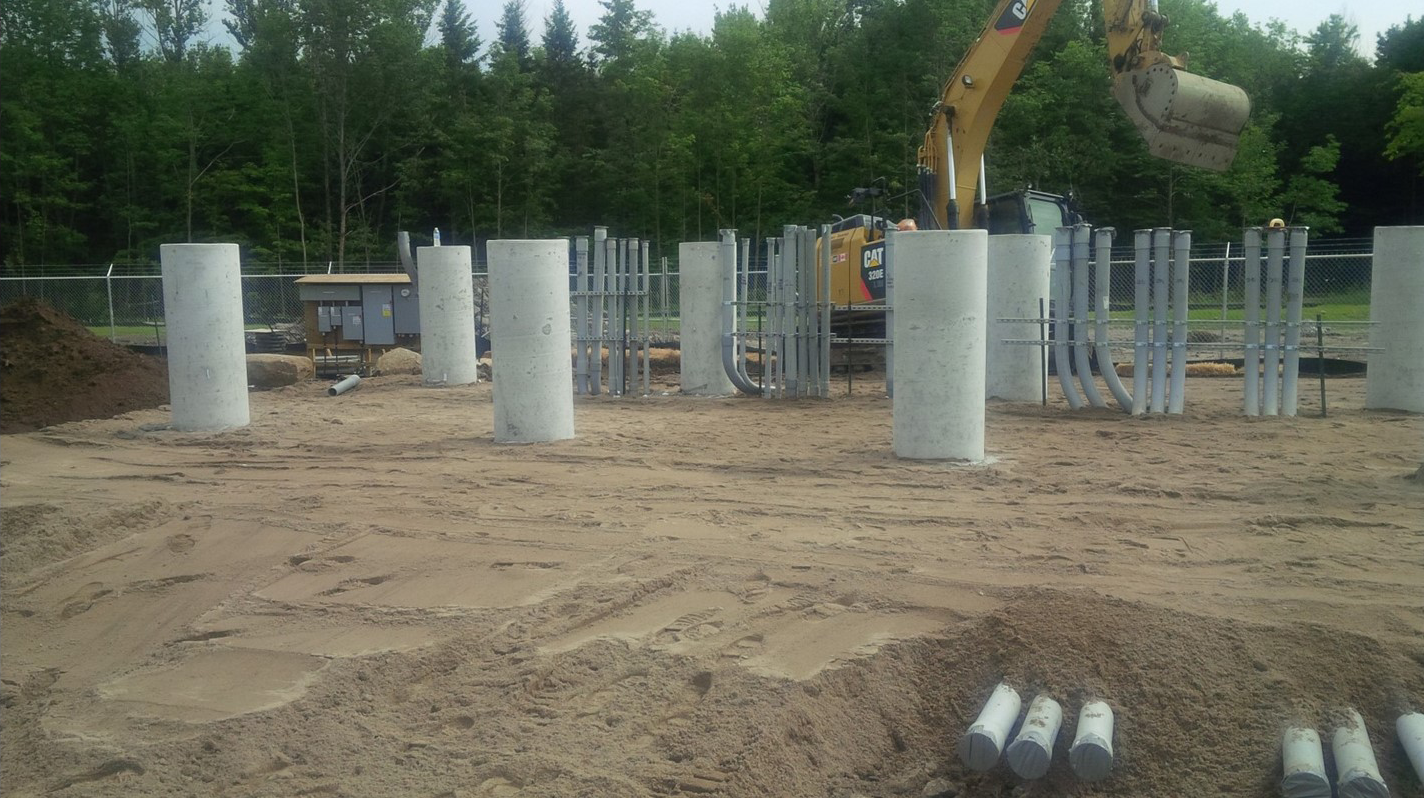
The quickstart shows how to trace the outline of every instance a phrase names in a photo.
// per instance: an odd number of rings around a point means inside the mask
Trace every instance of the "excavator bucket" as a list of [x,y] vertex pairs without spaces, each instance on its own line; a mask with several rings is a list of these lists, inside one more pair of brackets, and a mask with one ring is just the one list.
[[1182,71],[1160,63],[1146,69],[1126,72],[1116,77],[1113,94],[1146,141],[1152,155],[1176,162],[1224,172],[1229,167],[1236,153],[1240,135],[1250,113],[1250,102],[1245,92],[1238,87]]

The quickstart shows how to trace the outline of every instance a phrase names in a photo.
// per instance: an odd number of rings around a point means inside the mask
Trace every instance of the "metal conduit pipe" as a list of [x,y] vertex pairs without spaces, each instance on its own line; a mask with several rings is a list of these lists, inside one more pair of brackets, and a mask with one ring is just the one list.
[[820,300],[821,379],[820,396],[824,398],[830,396],[831,350],[831,318],[832,314],[831,283],[832,260],[831,245],[831,225],[821,225],[820,232],[819,296]]
[[[895,350],[894,340],[895,306],[896,301],[894,277],[895,273],[895,236],[887,234],[886,239],[885,260],[883,264],[885,271],[885,334],[888,341],[885,347],[886,377],[886,392],[889,397],[894,398],[894,382]],[[852,301],[848,296],[848,305]]]
[[650,243],[645,241],[642,245],[642,278],[641,297],[642,311],[640,315],[642,326],[641,337],[644,363],[643,376],[643,392],[645,396],[651,394],[651,357],[650,353],[651,343],[650,293],[651,280]]
[[794,275],[799,258],[799,243],[796,226],[786,225],[783,230],[783,244],[782,257],[779,266],[779,281],[781,285],[781,311],[783,319],[783,353],[786,363],[782,370],[785,396],[795,399],[799,394],[800,365],[798,345],[800,341],[796,315],[797,296]]
[[1148,229],[1139,229],[1134,232],[1135,268],[1134,275],[1134,352],[1132,414],[1144,415],[1148,407],[1149,342],[1148,308],[1150,302],[1151,274],[1150,256],[1152,231]]
[[600,393],[603,376],[602,372],[607,283],[607,227],[596,226],[594,230],[592,255],[594,272],[592,285],[596,295],[593,299],[590,322],[591,332],[589,344],[591,351],[589,393],[596,396]]
[[1073,381],[1068,341],[1069,335],[1071,251],[1073,227],[1058,227],[1054,234],[1054,257],[1051,281],[1054,299],[1051,314],[1054,320],[1054,362],[1059,382],[1070,407],[1075,410],[1082,407],[1083,402]]
[[719,245],[718,264],[722,274],[722,361],[724,370],[736,389],[752,396],[760,390],[749,378],[736,357],[736,341],[740,330],[737,323],[736,301],[737,253],[736,235],[734,230],[722,230]]
[[576,297],[575,306],[575,368],[577,392],[581,395],[589,393],[588,330],[588,274],[589,240],[587,236],[577,236],[574,241],[576,272],[576,290],[581,295]]
[[1150,411],[1154,413],[1164,413],[1166,408],[1167,375],[1169,279],[1170,273],[1170,228],[1155,228],[1153,235],[1153,274],[1152,293],[1153,321],[1153,348]]
[[1264,366],[1263,415],[1276,416],[1279,412],[1279,385],[1281,332],[1280,328],[1283,281],[1282,276],[1285,231],[1280,229],[1267,230],[1267,276]]
[[1096,290],[1094,344],[1100,373],[1118,405],[1125,412],[1133,412],[1133,400],[1119,378],[1112,356],[1110,342],[1110,324],[1111,250],[1115,229],[1107,227],[1097,230],[1094,249],[1095,265],[1094,281]]
[[1088,325],[1089,299],[1089,243],[1091,239],[1091,226],[1079,223],[1072,228],[1070,273],[1071,277],[1073,357],[1085,398],[1090,406],[1096,408],[1105,408],[1106,404],[1093,379],[1090,355]]
[[1173,259],[1171,305],[1173,317],[1170,389],[1168,393],[1168,413],[1181,414],[1184,409],[1187,352],[1191,231],[1178,231],[1173,236]]
[[1244,389],[1244,408],[1246,416],[1258,416],[1260,412],[1260,381],[1261,359],[1260,344],[1261,332],[1260,325],[1261,232],[1259,228],[1246,228],[1244,232],[1244,261],[1243,268],[1244,290]]
[[1282,382],[1282,414],[1293,418],[1298,412],[1298,380],[1302,315],[1304,265],[1308,239],[1308,227],[1299,226],[1289,229],[1289,260],[1285,302],[1286,306],[1285,348]]

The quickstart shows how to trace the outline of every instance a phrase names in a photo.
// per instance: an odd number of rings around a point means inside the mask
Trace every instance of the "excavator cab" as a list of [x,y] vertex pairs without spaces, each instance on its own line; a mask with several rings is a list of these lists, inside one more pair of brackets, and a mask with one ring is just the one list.
[[1039,234],[1050,235],[1057,227],[1071,225],[1079,221],[1078,215],[1071,210],[1067,200],[1062,196],[1029,189],[1010,192],[990,197],[987,202],[988,231],[990,235],[1007,234]]

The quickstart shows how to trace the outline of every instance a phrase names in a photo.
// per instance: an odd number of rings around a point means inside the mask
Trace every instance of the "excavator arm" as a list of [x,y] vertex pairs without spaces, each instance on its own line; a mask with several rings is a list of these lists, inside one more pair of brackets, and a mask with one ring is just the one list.
[[[918,221],[922,229],[949,229],[973,226],[975,220],[976,191],[980,188],[983,153],[998,113],[1062,0],[999,0],[985,28],[946,83],[919,153],[920,189],[926,200]],[[1230,164],[1251,107],[1242,89],[1186,72],[1184,60],[1161,52],[1161,36],[1168,20],[1157,11],[1155,0],[1103,0],[1103,8],[1113,82],[1113,94],[1146,141],[1152,155],[1181,163],[1224,171]]]

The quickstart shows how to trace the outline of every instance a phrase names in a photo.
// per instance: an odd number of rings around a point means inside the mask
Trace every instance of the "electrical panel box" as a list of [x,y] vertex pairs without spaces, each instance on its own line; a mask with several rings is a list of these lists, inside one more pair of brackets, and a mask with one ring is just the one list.
[[420,325],[418,295],[414,287],[407,285],[396,285],[393,298],[395,313],[394,333],[398,335],[418,335],[420,331]]
[[391,285],[361,285],[364,330],[363,341],[368,346],[394,345],[395,341],[393,293]]
[[344,340],[358,342],[364,339],[362,306],[343,306],[340,308],[343,328],[342,336]]
[[327,305],[317,305],[317,319],[318,331],[324,333],[332,331],[330,309]]

